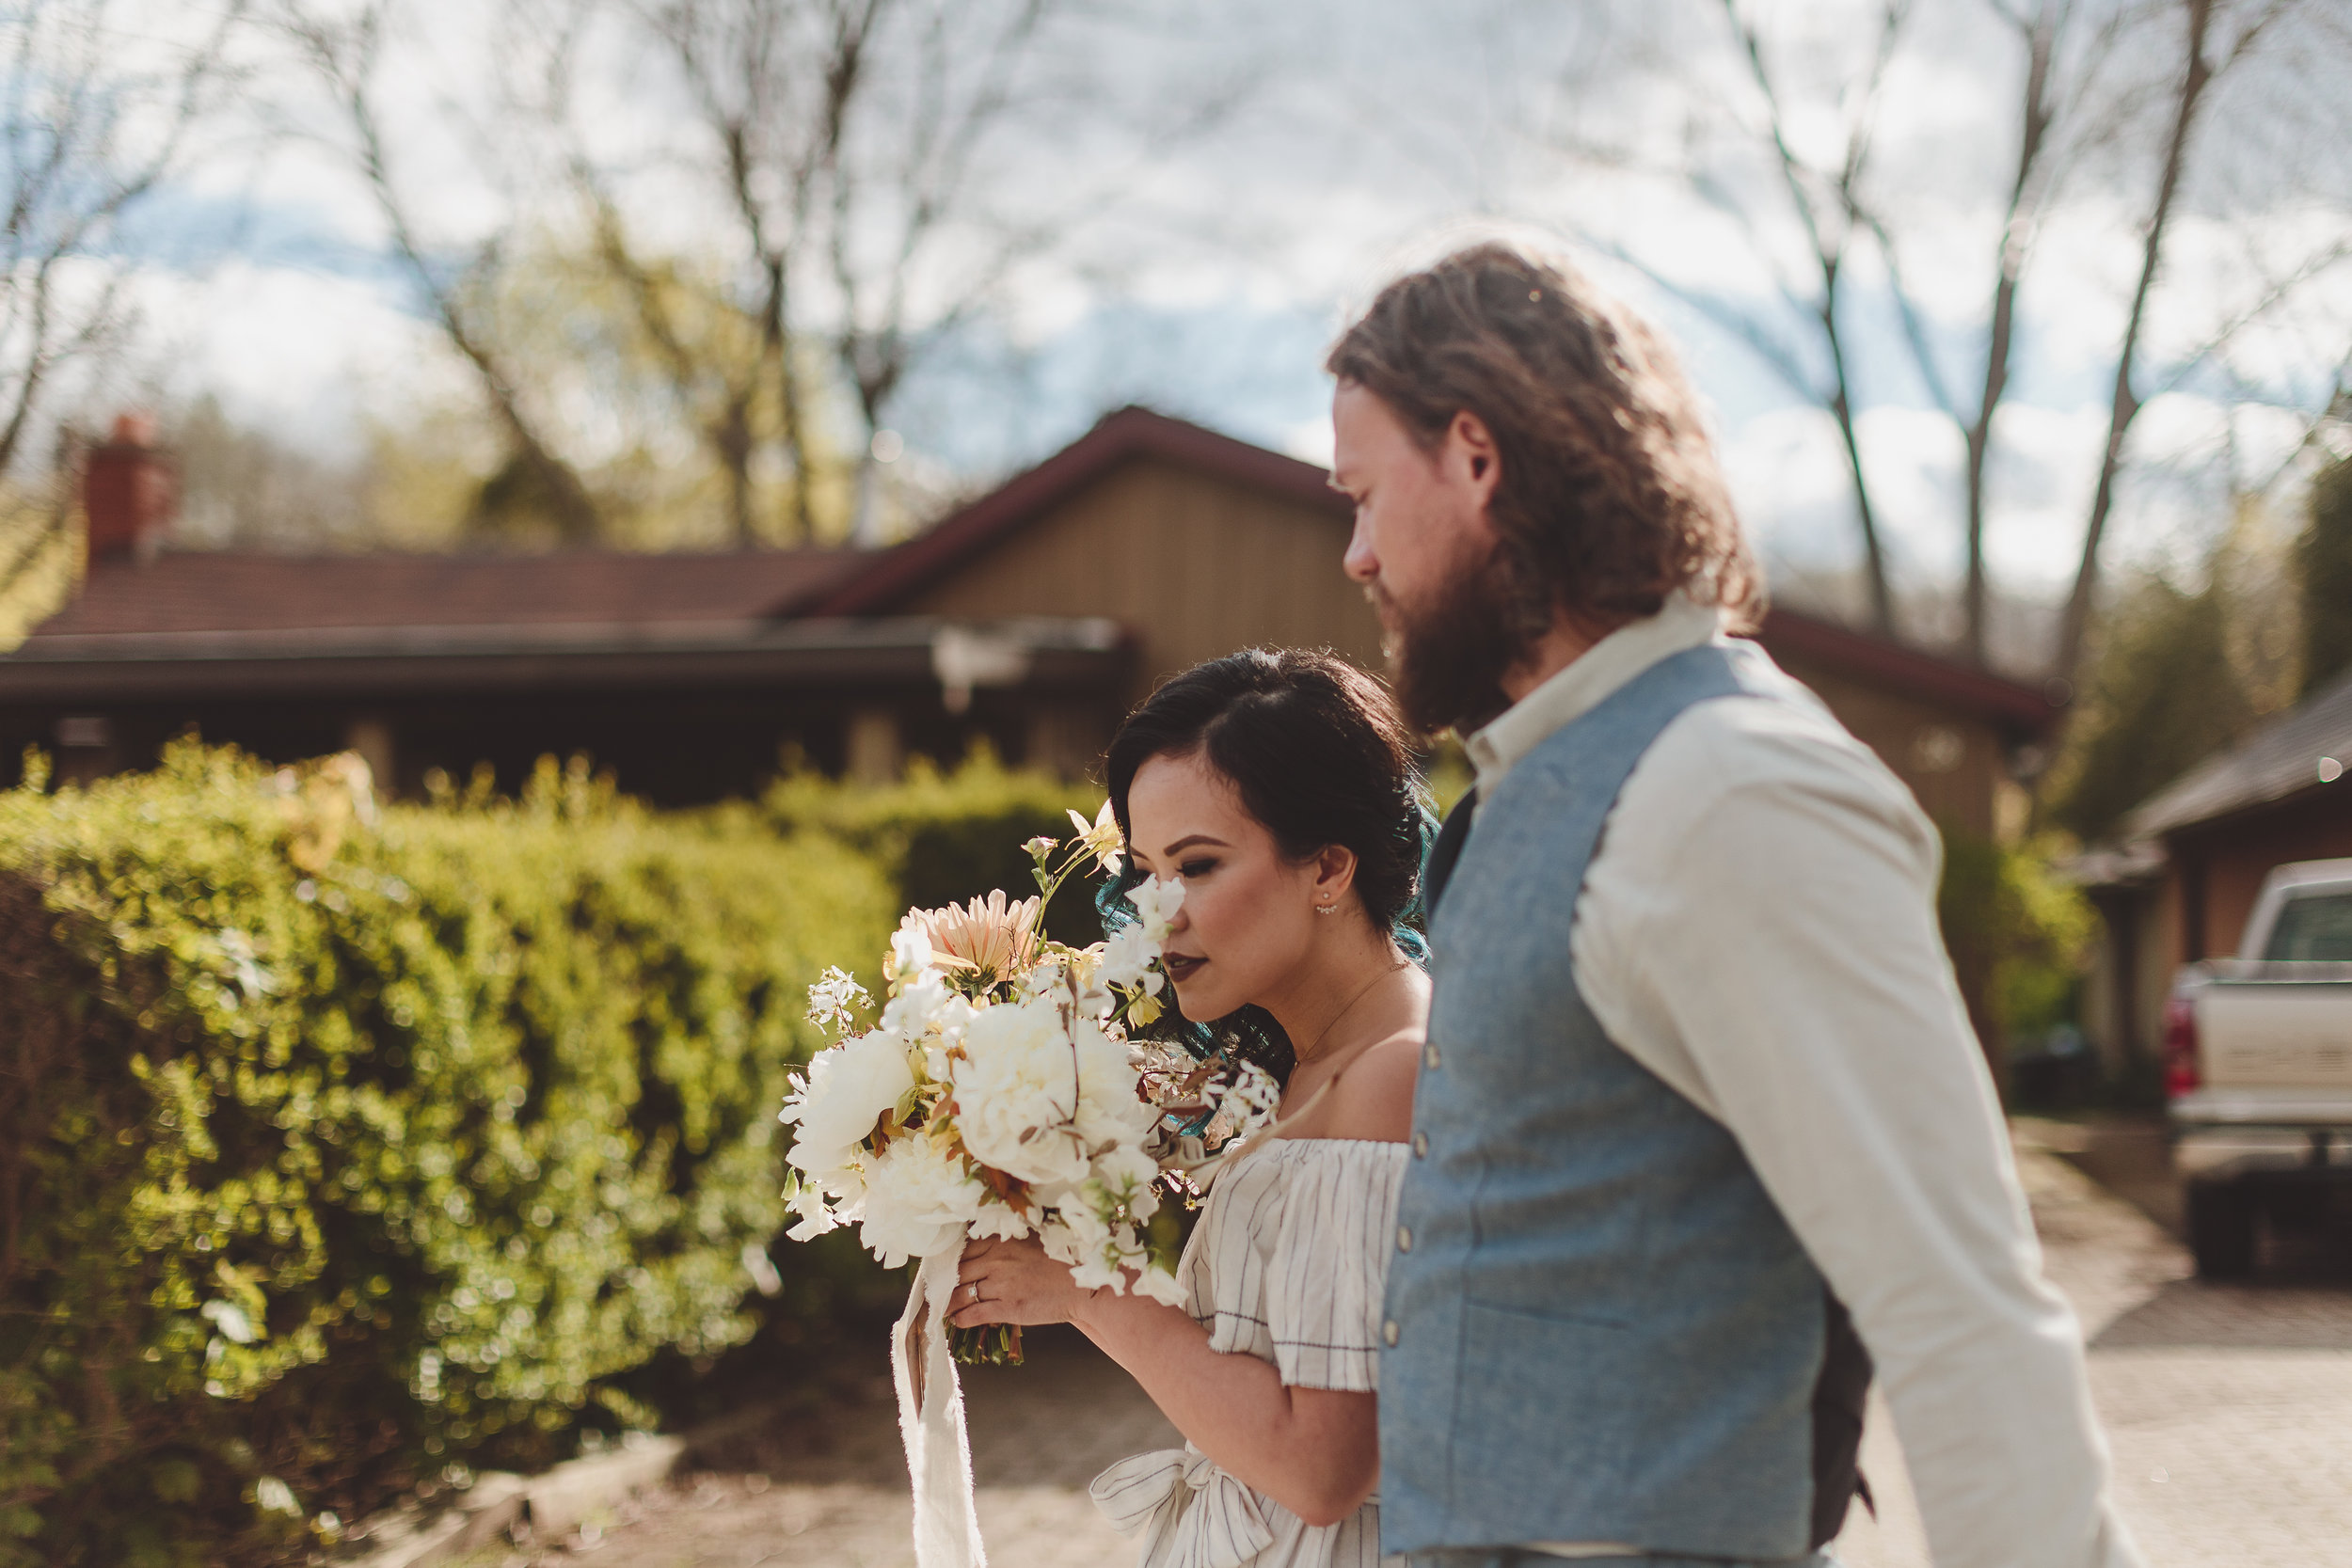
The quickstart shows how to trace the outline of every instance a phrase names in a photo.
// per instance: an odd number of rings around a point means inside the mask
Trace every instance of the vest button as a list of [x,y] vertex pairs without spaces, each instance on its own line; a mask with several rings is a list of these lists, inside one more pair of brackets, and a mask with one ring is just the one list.
[[1390,1320],[1383,1323],[1382,1337],[1385,1343],[1391,1347],[1397,1346],[1400,1335],[1399,1324],[1393,1320]]
[[1397,1232],[1397,1247],[1400,1252],[1409,1253],[1412,1249],[1413,1240],[1409,1227],[1400,1226]]
[[1433,1042],[1425,1045],[1424,1053],[1424,1062],[1427,1069],[1434,1070],[1439,1068],[1441,1059],[1438,1046]]
[[1425,1132],[1415,1132],[1411,1145],[1413,1153],[1416,1158],[1426,1158],[1429,1148],[1429,1140]]

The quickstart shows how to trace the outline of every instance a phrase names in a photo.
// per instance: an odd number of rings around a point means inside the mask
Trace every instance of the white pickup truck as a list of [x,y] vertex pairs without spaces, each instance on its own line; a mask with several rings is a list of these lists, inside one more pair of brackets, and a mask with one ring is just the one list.
[[2286,864],[2270,873],[2251,912],[2237,958],[2189,965],[2176,980],[2166,1016],[2166,1085],[2175,1136],[2185,1146],[2223,1146],[2294,1132],[2306,1140],[2300,1159],[2253,1153],[2191,1175],[2186,1187],[2185,1226],[2201,1275],[2235,1277],[2253,1271],[2265,1227],[2302,1227],[2324,1222],[2342,1193],[2352,1193],[2352,1165],[2330,1158],[2338,1142],[2352,1143],[2352,858]]

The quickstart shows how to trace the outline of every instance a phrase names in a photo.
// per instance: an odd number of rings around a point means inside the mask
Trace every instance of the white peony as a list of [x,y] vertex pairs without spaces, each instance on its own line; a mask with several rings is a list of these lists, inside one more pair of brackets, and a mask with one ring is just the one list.
[[[971,1155],[988,1166],[1031,1183],[1068,1183],[1082,1180],[1088,1169],[1088,1148],[1077,1134],[1086,1080],[1085,1050],[1074,1045],[1057,1005],[1050,998],[1005,1003],[979,1010],[963,1031],[964,1059],[952,1063],[957,1126]],[[1100,1030],[1082,1021],[1080,1029],[1103,1039]]]
[[970,1173],[963,1163],[926,1136],[896,1138],[867,1167],[860,1241],[887,1267],[899,1267],[911,1258],[927,1258],[959,1243],[989,1196],[987,1189]]
[[812,1177],[822,1177],[850,1164],[882,1114],[895,1106],[915,1084],[904,1039],[891,1029],[870,1031],[814,1056],[804,1077],[793,1079],[793,1089],[778,1119],[798,1129],[787,1161]]

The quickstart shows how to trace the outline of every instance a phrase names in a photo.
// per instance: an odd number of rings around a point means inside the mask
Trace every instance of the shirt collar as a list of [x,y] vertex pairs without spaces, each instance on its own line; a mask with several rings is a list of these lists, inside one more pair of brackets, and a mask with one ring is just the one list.
[[1464,742],[1482,799],[1491,799],[1496,786],[1518,762],[1556,731],[1586,713],[1654,663],[1713,640],[1722,630],[1724,613],[1718,606],[1699,604],[1679,591],[1669,596],[1660,612],[1613,630]]

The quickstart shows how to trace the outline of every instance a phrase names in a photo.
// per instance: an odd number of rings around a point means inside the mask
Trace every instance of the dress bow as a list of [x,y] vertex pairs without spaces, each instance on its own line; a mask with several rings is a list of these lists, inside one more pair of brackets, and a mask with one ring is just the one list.
[[1185,1449],[1157,1450],[1136,1455],[1112,1465],[1095,1479],[1089,1491],[1099,1510],[1123,1535],[1144,1534],[1142,1560],[1171,1568],[1237,1568],[1268,1548],[1274,1538],[1260,1497],[1189,1445]]

